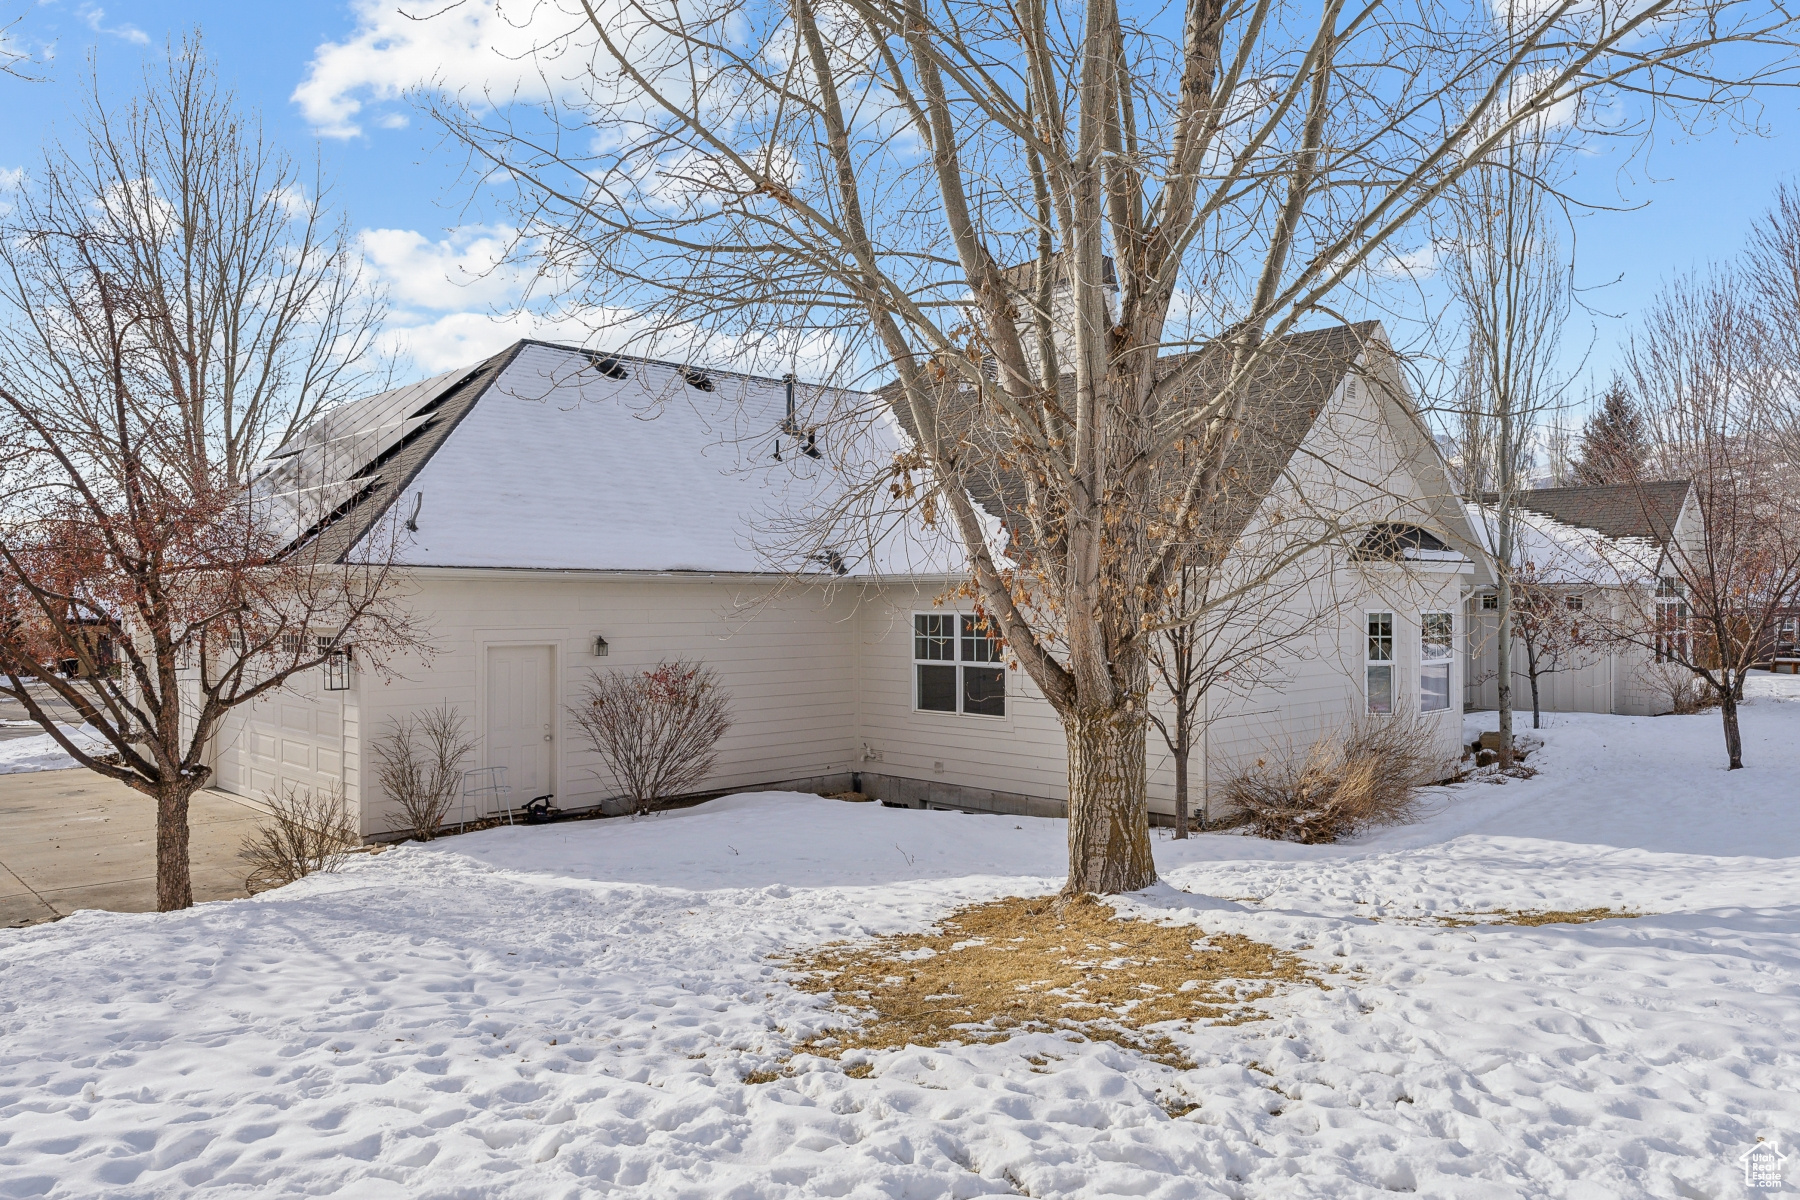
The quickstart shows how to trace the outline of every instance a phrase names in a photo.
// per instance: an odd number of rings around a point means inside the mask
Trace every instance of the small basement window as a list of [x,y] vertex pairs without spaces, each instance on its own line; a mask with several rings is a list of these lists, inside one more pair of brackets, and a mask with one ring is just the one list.
[[917,710],[1003,718],[1006,714],[1006,689],[1001,640],[991,630],[985,618],[968,614],[931,613],[914,615],[915,706]]

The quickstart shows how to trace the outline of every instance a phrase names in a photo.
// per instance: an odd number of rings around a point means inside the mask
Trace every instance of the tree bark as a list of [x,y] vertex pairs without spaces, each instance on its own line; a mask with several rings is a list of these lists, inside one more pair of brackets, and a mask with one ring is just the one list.
[[1530,639],[1526,639],[1526,646],[1533,712],[1533,722],[1532,726],[1534,730],[1541,728],[1541,711],[1536,647]]
[[189,806],[191,789],[169,788],[157,797],[157,882],[158,910],[166,912],[189,908],[193,903],[190,864]]
[[1728,758],[1728,770],[1735,770],[1743,767],[1741,738],[1738,719],[1738,701],[1733,689],[1729,687],[1720,690],[1721,712]]
[[1114,894],[1142,889],[1157,881],[1148,829],[1146,754],[1147,720],[1142,702],[1108,709],[1068,712],[1063,718],[1068,749],[1069,812],[1069,875],[1064,895],[1087,893]]
[[1186,839],[1189,831],[1189,753],[1191,749],[1186,721],[1178,728],[1174,759],[1175,785],[1175,839]]

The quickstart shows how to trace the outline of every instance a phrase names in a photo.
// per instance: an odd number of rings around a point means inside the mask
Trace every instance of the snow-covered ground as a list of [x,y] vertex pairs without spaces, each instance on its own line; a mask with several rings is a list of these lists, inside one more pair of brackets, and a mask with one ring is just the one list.
[[[1738,1158],[1762,1135],[1791,1150],[1800,1124],[1800,699],[1763,694],[1743,714],[1749,770],[1725,773],[1717,717],[1551,717],[1535,778],[1434,791],[1426,819],[1343,847],[1305,848],[1224,835],[1155,843],[1165,883],[1122,904],[1297,950],[1333,983],[1268,1000],[1269,1020],[1181,1035],[1196,1068],[1178,1072],[1105,1045],[1033,1035],[999,1045],[884,1052],[866,1079],[787,1049],[823,1025],[822,999],[787,988],[768,956],[794,944],[920,927],[965,901],[1058,887],[1063,859],[1061,823],[887,809],[791,795],[742,796],[655,818],[501,830],[393,850],[273,893],[169,915],[84,914],[0,937],[0,1196],[696,1197],[1352,1197],[1399,1191],[1450,1197],[1733,1197],[1746,1194]],[[1602,905],[1646,915],[1583,925],[1444,927],[1427,915]],[[748,1071],[785,1070],[771,1083],[743,1084]]]
[[[33,735],[0,740],[0,774],[67,769],[78,764],[47,732]],[[61,729],[79,745],[97,749],[103,744],[96,731],[85,725],[62,725]],[[18,720],[7,725],[39,727],[32,722]]]

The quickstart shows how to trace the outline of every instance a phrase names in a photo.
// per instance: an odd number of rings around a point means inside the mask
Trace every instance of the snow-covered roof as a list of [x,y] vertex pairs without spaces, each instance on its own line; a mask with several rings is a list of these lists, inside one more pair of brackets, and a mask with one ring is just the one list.
[[[1630,578],[1645,575],[1657,556],[1657,544],[1647,538],[1611,537],[1591,528],[1565,523],[1532,508],[1520,506],[1514,508],[1513,567],[1529,572],[1537,582],[1575,586],[1615,586]],[[1499,510],[1494,504],[1465,504],[1470,526],[1485,553],[1492,559],[1498,552]]]
[[[325,541],[337,558],[370,556],[385,532],[402,525],[398,560],[408,565],[617,571],[780,572],[810,568],[834,575],[959,572],[963,559],[944,532],[907,527],[869,536],[861,497],[871,464],[887,463],[903,445],[903,434],[887,419],[821,430],[815,458],[783,426],[788,414],[786,381],[525,341],[492,360],[336,409],[278,452],[257,487],[273,504],[302,488],[326,499],[297,509],[291,519],[295,535]],[[857,394],[798,384],[795,405],[803,432],[811,414],[856,407]]]

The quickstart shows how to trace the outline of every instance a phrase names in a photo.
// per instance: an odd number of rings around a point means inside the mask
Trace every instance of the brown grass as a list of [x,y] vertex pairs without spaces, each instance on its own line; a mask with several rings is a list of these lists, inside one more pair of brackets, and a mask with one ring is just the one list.
[[1597,907],[1580,910],[1494,910],[1457,916],[1443,916],[1436,919],[1439,924],[1455,927],[1471,927],[1480,925],[1521,926],[1533,927],[1554,924],[1578,924],[1613,919],[1637,918],[1645,914],[1605,907]]
[[1172,1041],[1149,1027],[1176,1020],[1233,1024],[1261,1018],[1251,1003],[1272,995],[1283,985],[1323,984],[1292,954],[1239,935],[1207,933],[1195,927],[1121,917],[1109,906],[1085,896],[1067,900],[1010,898],[974,905],[954,913],[929,932],[834,944],[794,954],[788,961],[802,990],[830,995],[859,1022],[801,1046],[807,1052],[835,1058],[850,1050],[1000,1041],[1022,1031],[1066,1032],[1112,1042],[1176,1066],[1186,1063]]

